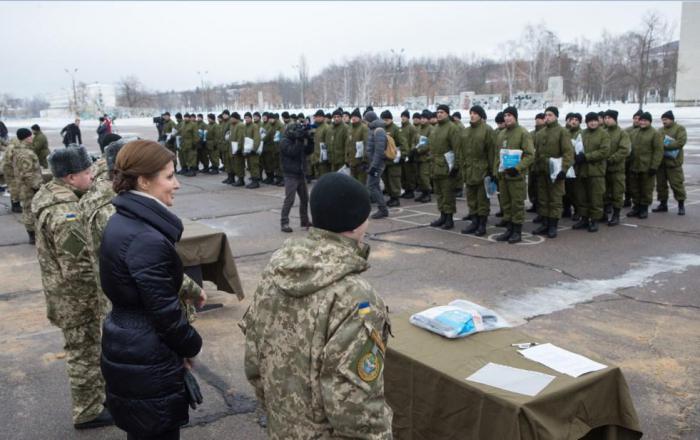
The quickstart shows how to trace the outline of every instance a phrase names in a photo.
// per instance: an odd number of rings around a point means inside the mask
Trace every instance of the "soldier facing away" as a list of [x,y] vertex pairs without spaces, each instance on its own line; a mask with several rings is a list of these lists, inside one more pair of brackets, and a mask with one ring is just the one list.
[[17,132],[17,138],[19,142],[10,149],[9,148],[5,158],[5,168],[10,167],[12,173],[10,178],[14,180],[14,187],[13,191],[16,191],[22,208],[21,213],[21,222],[23,223],[28,234],[30,244],[35,244],[35,229],[34,225],[35,217],[32,211],[31,203],[33,197],[38,190],[42,183],[41,171],[38,158],[33,149],[32,144],[32,135],[31,131],[25,128],[20,128]]
[[392,412],[384,398],[383,370],[389,327],[388,313],[383,301],[360,274],[369,268],[367,261],[369,247],[361,241],[369,224],[370,202],[368,191],[356,180],[340,173],[330,173],[318,180],[311,194],[311,209],[314,226],[307,237],[289,239],[272,257],[241,325],[246,335],[245,372],[268,416],[268,436],[274,440],[325,438],[390,439]]

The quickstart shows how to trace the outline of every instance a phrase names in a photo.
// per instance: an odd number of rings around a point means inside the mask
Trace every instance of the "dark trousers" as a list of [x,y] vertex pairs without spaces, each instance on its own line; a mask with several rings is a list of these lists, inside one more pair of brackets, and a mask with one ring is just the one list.
[[170,431],[155,435],[138,435],[140,434],[127,433],[127,440],[180,440],[180,428]]
[[379,211],[388,212],[385,199],[380,186],[381,176],[384,170],[383,163],[380,170],[378,170],[379,175],[375,177],[376,176],[368,176],[368,180],[367,185],[370,195],[371,201],[377,203],[377,207]]
[[304,176],[299,176],[284,174],[285,192],[285,198],[283,204],[281,215],[281,225],[289,225],[289,214],[294,203],[297,193],[300,201],[299,206],[299,213],[302,225],[308,223],[308,207],[309,199],[306,181]]

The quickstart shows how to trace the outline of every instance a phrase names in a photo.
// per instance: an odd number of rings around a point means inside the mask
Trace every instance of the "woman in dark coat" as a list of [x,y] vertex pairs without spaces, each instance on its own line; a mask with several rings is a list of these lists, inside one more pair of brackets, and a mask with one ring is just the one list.
[[113,187],[117,195],[112,202],[116,209],[105,229],[100,249],[100,272],[102,288],[114,307],[104,322],[102,344],[102,370],[106,382],[107,404],[117,426],[128,433],[127,439],[178,439],[180,427],[188,422],[188,400],[184,382],[185,370],[191,366],[191,359],[199,353],[202,343],[201,337],[186,319],[177,296],[183,279],[183,265],[175,250],[175,244],[180,238],[183,228],[181,221],[167,207],[172,205],[174,193],[179,187],[173,168],[173,154],[157,143],[150,141],[133,141],[123,147],[117,156]]

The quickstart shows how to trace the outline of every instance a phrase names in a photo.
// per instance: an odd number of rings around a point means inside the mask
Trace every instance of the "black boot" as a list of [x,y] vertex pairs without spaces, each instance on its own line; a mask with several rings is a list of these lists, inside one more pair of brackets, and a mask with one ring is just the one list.
[[375,219],[379,219],[388,217],[388,210],[384,209],[378,209],[375,213],[370,216],[370,218]]
[[246,186],[247,189],[255,189],[260,188],[259,178],[251,178],[251,182],[247,185]]
[[410,199],[415,198],[415,195],[413,190],[406,190],[400,197],[400,198],[405,199]]
[[625,208],[630,207],[632,206],[631,199],[629,198],[625,198],[623,202],[623,207]]
[[281,232],[290,233],[294,232],[293,231],[291,227],[290,227],[288,223],[284,223],[286,224],[281,224]]
[[35,232],[33,231],[27,231],[29,239],[29,244],[31,245],[35,245],[36,242],[35,237]]
[[462,220],[465,221],[475,221],[476,217],[476,216],[472,214],[468,214],[467,216],[462,217]]
[[466,227],[460,231],[463,234],[470,234],[474,233],[479,229],[480,221],[480,217],[473,216],[471,224]]
[[192,177],[196,176],[196,170],[195,172],[194,168],[186,168],[186,170],[183,174],[183,176],[188,177]]
[[597,232],[599,228],[598,226],[598,222],[596,220],[592,219],[589,224],[588,229],[589,232]]
[[495,240],[501,242],[508,241],[513,233],[513,224],[509,222],[507,222],[506,231],[495,238]]
[[23,211],[21,205],[19,201],[15,202],[13,202],[15,201],[11,202],[11,212],[16,213],[22,213]]
[[644,219],[648,218],[648,206],[646,205],[640,205],[639,207],[639,211],[638,218],[640,219]]
[[528,209],[527,208],[526,212],[531,213],[536,213],[537,211],[537,206],[535,204],[531,204],[533,205]]
[[114,421],[108,409],[104,407],[102,411],[95,419],[89,421],[80,423],[74,424],[74,428],[79,430],[110,426],[114,424]]
[[678,201],[678,209],[677,214],[684,217],[685,213],[684,201]]
[[273,176],[271,174],[267,174],[265,179],[261,181],[263,182],[261,183],[268,184],[273,184],[274,182]]
[[627,212],[626,216],[629,217],[638,217],[640,212],[640,206],[635,204],[629,212]]
[[532,231],[532,234],[537,235],[543,235],[549,232],[549,223],[550,219],[546,217],[543,217],[542,220],[541,224],[539,227]]
[[237,187],[244,187],[245,185],[245,183],[244,178],[240,177],[238,177],[238,179],[234,182],[236,183],[232,183],[232,186]]
[[522,231],[522,224],[514,224],[512,228],[512,233],[510,237],[508,239],[508,243],[510,244],[514,244],[522,241],[521,233]]
[[668,212],[668,208],[667,201],[660,201],[658,206],[657,207],[652,209],[652,212],[656,213],[661,212]]
[[220,173],[217,167],[211,167],[208,172],[208,174],[212,175],[216,175]]
[[570,205],[566,207],[564,207],[562,214],[562,218],[570,218],[572,214]]
[[228,173],[227,178],[221,182],[224,184],[230,184],[234,183],[235,179],[235,177],[233,173]]
[[475,233],[476,236],[483,236],[486,234],[487,216],[479,216],[478,218],[479,222],[477,231]]
[[615,226],[619,224],[620,209],[618,208],[613,208],[613,211],[612,215],[608,221],[608,226]]
[[548,221],[548,229],[547,234],[548,238],[553,239],[557,237],[558,231],[558,220],[560,219],[554,218],[549,218]]
[[589,227],[589,221],[587,217],[582,217],[577,223],[572,226],[572,229],[576,230],[581,229],[585,229]]
[[576,222],[581,220],[581,215],[576,212],[575,211],[571,217],[571,220]]
[[611,204],[606,204],[604,208],[604,214],[608,215],[612,213],[613,208]]
[[274,180],[274,184],[279,187],[281,187],[285,185],[284,180],[284,178],[280,176],[275,176]]
[[426,191],[427,192],[422,192],[420,196],[414,199],[414,201],[422,203],[427,203],[431,202],[431,197],[430,193]]
[[441,212],[440,215],[439,219],[436,220],[430,223],[430,226],[433,227],[441,227],[446,221],[446,214]]
[[544,219],[541,215],[538,215],[534,218],[533,218],[532,222],[537,224],[539,223],[543,223]]
[[445,214],[446,218],[445,223],[440,227],[445,230],[450,230],[454,228],[453,214],[449,213],[451,214]]
[[396,207],[400,206],[400,203],[399,198],[395,197],[391,197],[387,204],[388,207]]
[[502,210],[499,210],[495,215],[495,217],[499,217],[499,218],[504,216],[504,214]]

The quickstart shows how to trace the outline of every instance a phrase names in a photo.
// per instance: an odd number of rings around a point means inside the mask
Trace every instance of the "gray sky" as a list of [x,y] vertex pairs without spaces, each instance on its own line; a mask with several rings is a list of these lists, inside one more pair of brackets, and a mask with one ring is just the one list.
[[677,39],[682,2],[431,2],[427,1],[373,2],[171,2],[2,2],[0,30],[3,64],[0,74],[0,92],[26,97],[70,87],[70,78],[63,69],[78,67],[77,79],[87,82],[113,82],[133,73],[150,89],[166,90],[192,88],[201,82],[197,71],[207,71],[206,80],[214,83],[272,78],[281,73],[289,77],[297,74],[293,68],[302,52],[306,55],[313,75],[330,62],[360,54],[404,48],[407,57],[430,56],[446,54],[466,55],[471,53],[494,55],[499,43],[519,37],[524,25],[544,23],[564,41],[573,41],[583,36],[593,41],[605,30],[618,34],[636,28],[645,12],[656,9],[674,25]]

